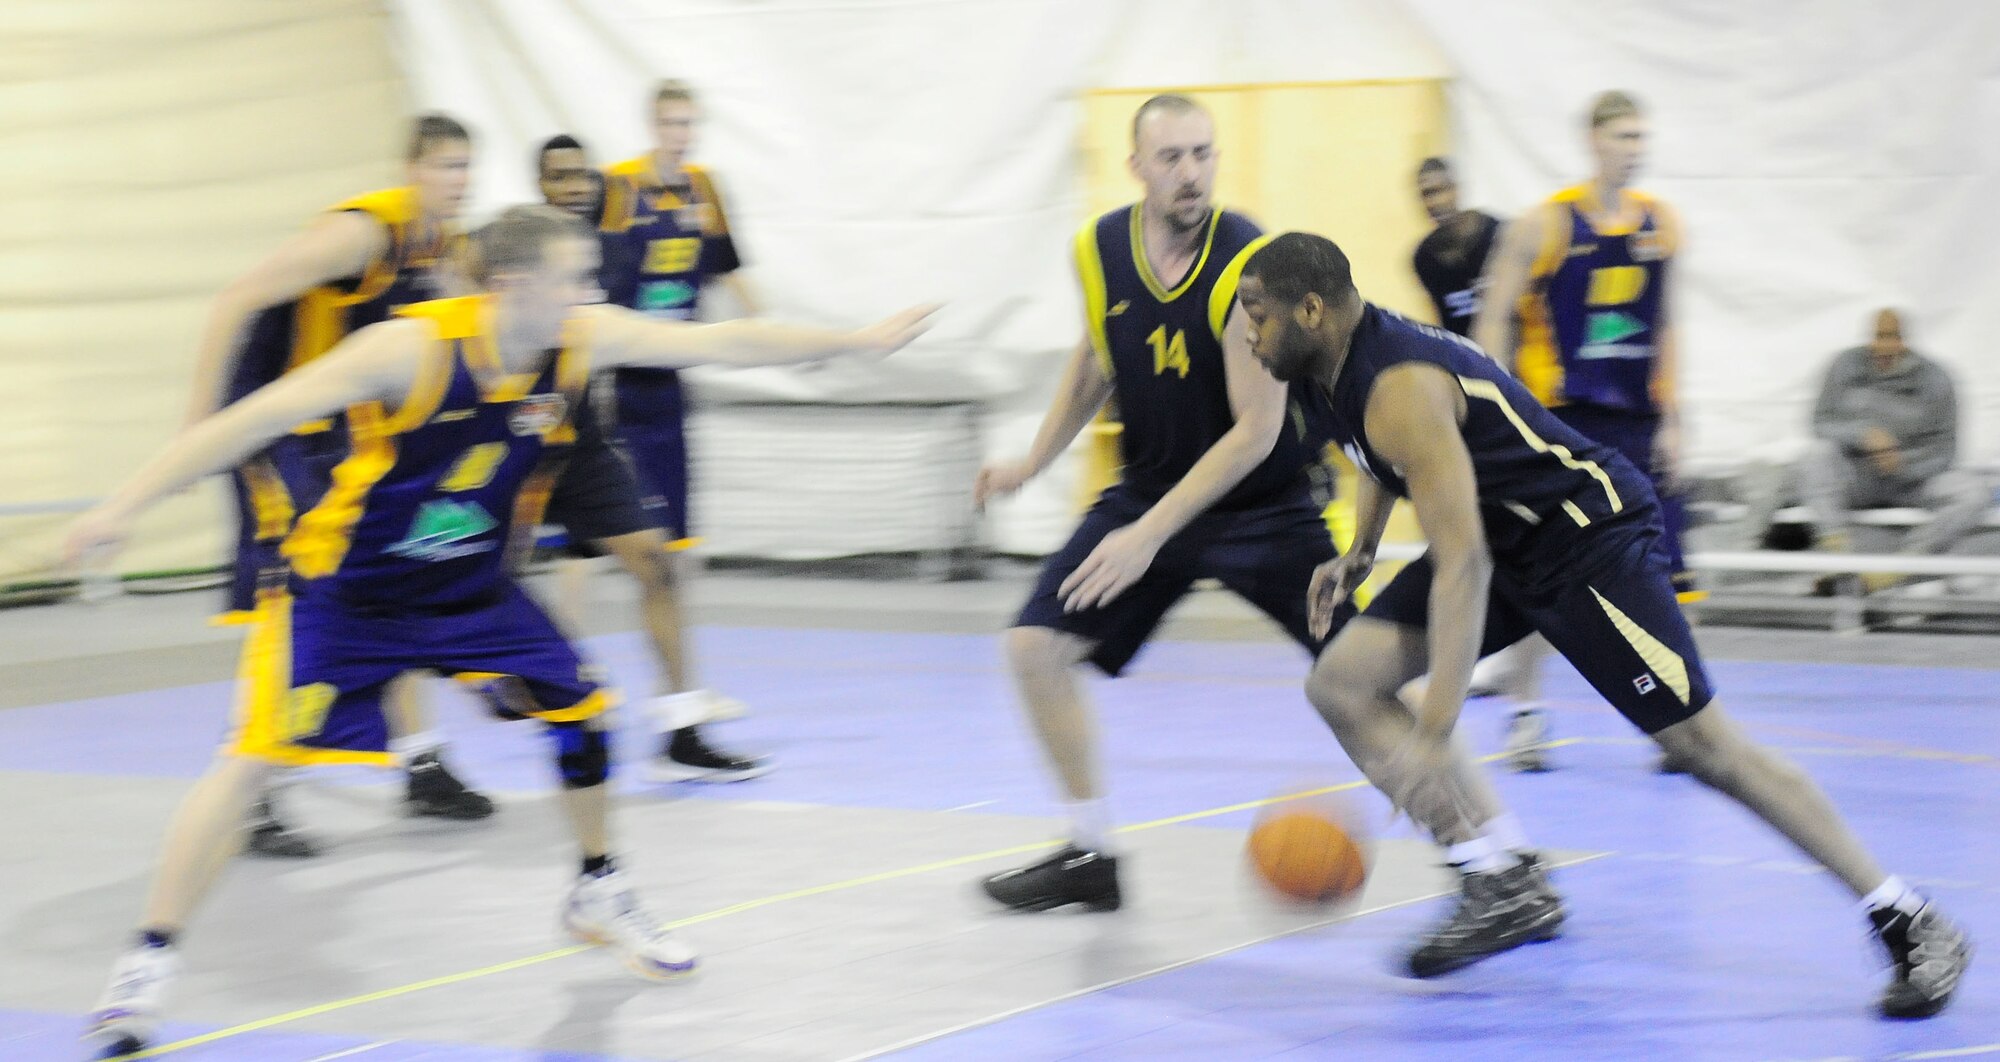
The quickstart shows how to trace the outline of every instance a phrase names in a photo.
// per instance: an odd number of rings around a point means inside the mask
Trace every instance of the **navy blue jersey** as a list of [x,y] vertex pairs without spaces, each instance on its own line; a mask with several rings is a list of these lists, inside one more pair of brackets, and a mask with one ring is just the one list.
[[[1114,383],[1123,463],[1123,487],[1153,501],[1171,489],[1234,423],[1225,375],[1222,337],[1245,260],[1265,239],[1254,222],[1234,212],[1215,210],[1206,221],[1201,250],[1186,276],[1170,287],[1154,276],[1142,245],[1140,209],[1135,205],[1112,210],[1084,227],[1076,237],[1076,260],[1085,298],[1090,341],[1104,373]],[[1310,453],[1296,433],[1286,432],[1268,457],[1213,506],[1220,510],[1242,509],[1284,501],[1301,488]]]
[[1413,255],[1414,270],[1432,300],[1439,324],[1460,335],[1470,336],[1480,305],[1484,269],[1500,228],[1500,220],[1483,212],[1468,211],[1437,226],[1418,246]]
[[1366,406],[1378,377],[1392,367],[1413,362],[1435,365],[1452,376],[1466,398],[1466,415],[1459,431],[1471,458],[1486,537],[1496,566],[1530,582],[1581,559],[1594,530],[1656,520],[1657,500],[1647,479],[1622,457],[1565,425],[1472,343],[1445,330],[1411,321],[1371,304],[1367,305],[1332,390],[1319,385],[1299,389],[1309,432],[1337,444],[1360,469],[1394,495],[1409,497],[1402,474],[1371,447],[1364,430]]

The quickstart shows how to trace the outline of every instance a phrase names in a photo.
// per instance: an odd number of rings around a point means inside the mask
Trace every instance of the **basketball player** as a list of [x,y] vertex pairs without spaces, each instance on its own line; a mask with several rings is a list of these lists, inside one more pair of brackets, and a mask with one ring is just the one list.
[[[1791,763],[1749,741],[1713,696],[1688,624],[1678,607],[1653,484],[1622,455],[1565,424],[1468,340],[1367,304],[1354,287],[1347,256],[1322,236],[1287,232],[1253,253],[1242,272],[1239,293],[1255,355],[1280,380],[1301,382],[1308,430],[1339,445],[1365,473],[1357,503],[1357,541],[1347,554],[1316,571],[1311,594],[1314,630],[1328,630],[1338,607],[1369,573],[1393,494],[1410,499],[1431,543],[1427,555],[1405,568],[1321,652],[1306,688],[1311,701],[1351,737],[1350,752],[1375,784],[1452,850],[1462,873],[1458,908],[1408,959],[1414,976],[1436,976],[1555,932],[1563,916],[1534,867],[1478,841],[1449,768],[1449,743],[1477,656],[1539,631],[1630,721],[1689,766],[1696,777],[1762,818],[1864,899],[1872,927],[1896,966],[1880,1009],[1891,1017],[1927,1017],[1946,1006],[1970,957],[1965,937],[1901,879],[1884,874],[1814,783]],[[1414,716],[1396,696],[1402,685],[1428,670],[1432,680]]]
[[[1630,95],[1611,90],[1592,102],[1588,136],[1597,169],[1591,182],[1565,189],[1509,225],[1489,271],[1488,290],[1472,336],[1485,351],[1511,370],[1556,417],[1585,436],[1616,451],[1649,476],[1661,504],[1663,543],[1682,601],[1699,599],[1682,557],[1681,534],[1686,523],[1676,478],[1680,447],[1676,330],[1672,314],[1672,264],[1681,243],[1679,219],[1664,202],[1630,187],[1643,158],[1647,130],[1643,114]],[[1511,696],[1517,706],[1509,744],[1537,761],[1546,732],[1540,694],[1541,660],[1547,645],[1533,637],[1513,651]],[[1516,766],[1533,766],[1517,754]],[[1668,756],[1663,769],[1679,766]]]
[[1439,324],[1460,335],[1470,335],[1480,304],[1483,273],[1501,224],[1499,219],[1485,212],[1460,208],[1458,184],[1448,162],[1440,157],[1424,158],[1417,172],[1417,188],[1424,207],[1435,227],[1416,248],[1413,257],[1414,270],[1433,302]]
[[[588,597],[588,567],[584,559],[612,554],[640,585],[642,610],[665,692],[654,699],[654,718],[672,720],[660,754],[649,760],[648,775],[658,781],[736,782],[762,776],[770,770],[769,760],[720,751],[709,744],[694,718],[716,719],[718,711],[742,712],[734,700],[696,690],[692,682],[671,544],[660,527],[661,510],[644,508],[640,489],[627,462],[608,445],[598,427],[594,401],[578,412],[576,451],[550,499],[546,521],[563,526],[569,540],[560,574],[559,617],[578,630]],[[537,153],[538,182],[545,200],[597,228],[603,209],[603,181],[578,140],[561,134],[545,142]],[[600,247],[617,272],[615,255],[626,249],[624,241],[600,235]]]
[[236,727],[210,770],[186,797],[171,827],[136,944],[119,961],[94,1021],[94,1037],[111,1048],[133,1051],[150,1039],[176,962],[175,939],[235,844],[234,826],[260,778],[274,763],[384,763],[389,736],[381,700],[384,684],[411,670],[439,671],[494,691],[504,717],[541,719],[552,735],[563,806],[581,848],[582,868],[563,907],[564,924],[577,937],[614,945],[640,976],[661,977],[691,970],[696,954],[644,910],[611,858],[605,782],[612,762],[601,716],[615,701],[546,616],[508,576],[505,562],[529,542],[592,370],[630,365],[782,364],[851,352],[891,353],[922,332],[929,310],[911,310],[854,333],[749,322],[696,327],[593,305],[597,248],[589,229],[560,210],[514,207],[476,234],[471,279],[483,294],[417,304],[341,343],[329,354],[190,428],[71,529],[68,557],[95,559],[124,542],[136,517],[160,498],[241,460],[299,424],[345,412],[349,442],[327,495],[299,520],[284,546],[298,589],[264,592],[247,649]]
[[[1267,614],[1309,652],[1324,644],[1307,630],[1304,591],[1314,567],[1337,555],[1304,472],[1312,457],[1288,423],[1287,390],[1251,359],[1240,314],[1231,313],[1241,261],[1262,240],[1253,221],[1210,204],[1217,163],[1212,118],[1186,96],[1162,95],[1147,100],[1134,115],[1131,166],[1145,197],[1088,223],[1076,237],[1075,257],[1086,310],[1085,331],[1027,457],[982,468],[974,491],[978,503],[1012,492],[1047,466],[1114,395],[1122,423],[1123,481],[1104,492],[1065,546],[1052,556],[1005,642],[1009,666],[1038,738],[1060,781],[1070,816],[1070,842],[1044,861],[985,879],[981,886],[991,898],[1012,908],[1039,911],[1075,904],[1102,912],[1122,905],[1117,856],[1097,765],[1093,721],[1072,672],[1086,660],[1111,677],[1120,673],[1197,578],[1215,578]],[[1476,778],[1467,787],[1488,793]]]
[[[319,357],[348,333],[386,318],[394,307],[434,298],[443,293],[435,272],[466,193],[472,150],[470,135],[461,123],[442,115],[425,115],[414,121],[406,153],[408,185],[371,192],[340,202],[217,295],[202,333],[188,424]],[[238,514],[237,550],[227,609],[219,622],[242,623],[254,615],[257,595],[283,581],[285,568],[276,551],[295,514],[316,503],[346,442],[338,417],[303,426],[247,461],[233,476]],[[405,808],[413,814],[464,820],[484,818],[493,812],[492,801],[464,786],[442,762],[442,737],[425,723],[415,681],[397,684],[391,695],[399,737],[396,752],[407,773]],[[313,843],[279,819],[268,793],[254,804],[249,821],[251,853],[303,858],[315,854]]]
[[[708,170],[687,161],[698,113],[694,93],[685,83],[669,80],[654,88],[651,116],[654,150],[606,168],[601,234],[604,247],[602,282],[610,302],[667,320],[694,320],[710,288],[725,287],[745,316],[757,316],[763,303],[739,272],[741,264],[723,201]],[[637,369],[618,372],[613,379],[616,441],[636,472],[655,525],[666,528],[675,551],[693,548],[685,389],[679,373],[670,369]],[[739,702],[693,685],[690,655],[683,636],[675,635],[664,657],[672,692],[651,703],[655,726],[664,735],[652,770],[658,777],[746,777],[769,768],[759,760],[733,756],[705,746],[690,724],[743,714]],[[683,594],[680,566],[673,565],[673,600]]]

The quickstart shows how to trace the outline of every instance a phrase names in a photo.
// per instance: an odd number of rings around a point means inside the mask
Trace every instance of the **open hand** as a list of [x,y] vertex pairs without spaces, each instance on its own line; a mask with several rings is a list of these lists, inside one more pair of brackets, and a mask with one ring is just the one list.
[[1057,591],[1067,613],[1108,604],[1139,580],[1149,568],[1162,543],[1159,539],[1129,524],[1106,535],[1079,566],[1063,582]]
[[859,353],[877,356],[885,356],[903,348],[927,331],[940,304],[932,303],[906,309],[874,324],[858,330],[855,334],[855,350]]
[[1330,630],[1333,615],[1339,606],[1350,598],[1371,573],[1374,562],[1373,552],[1351,551],[1316,568],[1308,588],[1309,608],[1309,631],[1314,637],[1323,639]]
[[990,500],[996,497],[1011,495],[1019,490],[1032,475],[1032,470],[1023,461],[1004,461],[987,464],[978,471],[974,487],[974,501],[976,510],[983,511]]

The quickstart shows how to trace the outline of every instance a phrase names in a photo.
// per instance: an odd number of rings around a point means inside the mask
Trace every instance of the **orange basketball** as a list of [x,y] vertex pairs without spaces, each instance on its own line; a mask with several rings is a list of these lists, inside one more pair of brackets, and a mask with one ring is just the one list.
[[1289,805],[1282,806],[1257,822],[1247,842],[1250,859],[1262,880],[1286,898],[1311,903],[1333,903],[1356,896],[1367,878],[1368,862],[1363,848],[1333,808]]

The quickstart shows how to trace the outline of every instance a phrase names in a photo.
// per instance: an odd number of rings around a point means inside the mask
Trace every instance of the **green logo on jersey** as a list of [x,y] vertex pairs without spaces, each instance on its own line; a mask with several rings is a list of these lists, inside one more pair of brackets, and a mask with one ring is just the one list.
[[1641,321],[1622,311],[1592,312],[1586,320],[1586,339],[1576,356],[1584,360],[1619,359],[1642,359],[1652,356],[1651,342],[1628,343],[1624,341],[1646,334],[1647,328]]
[[673,316],[686,316],[686,311],[695,302],[697,291],[695,287],[683,281],[669,280],[642,283],[634,309],[644,312],[658,314],[670,311],[681,311]]
[[434,500],[423,504],[405,537],[386,549],[390,553],[424,562],[439,562],[489,551],[498,547],[495,540],[473,541],[498,526],[497,521],[480,505],[470,501]]
[[1614,344],[1646,331],[1644,324],[1628,314],[1618,311],[1593,312],[1588,318],[1586,343],[1592,346]]

